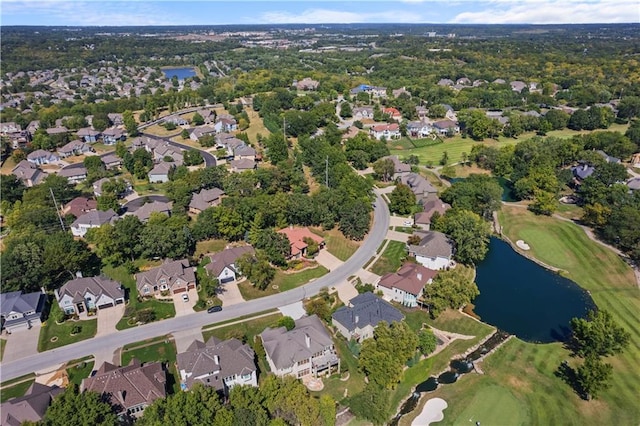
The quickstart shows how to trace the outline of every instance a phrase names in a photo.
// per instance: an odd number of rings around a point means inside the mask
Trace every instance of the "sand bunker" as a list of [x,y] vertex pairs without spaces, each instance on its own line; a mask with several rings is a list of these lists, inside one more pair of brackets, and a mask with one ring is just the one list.
[[516,243],[517,247],[521,249],[527,251],[525,250],[530,250],[530,246],[522,240],[517,240]]
[[432,398],[427,401],[420,415],[413,420],[412,426],[427,426],[433,423],[438,422],[444,419],[444,415],[443,411],[449,406],[446,401],[440,398]]

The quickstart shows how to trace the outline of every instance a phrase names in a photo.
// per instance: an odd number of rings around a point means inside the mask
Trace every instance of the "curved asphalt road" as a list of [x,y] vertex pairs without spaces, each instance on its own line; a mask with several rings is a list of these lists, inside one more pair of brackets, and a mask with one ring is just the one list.
[[209,314],[205,311],[184,316],[160,321],[79,342],[30,356],[17,361],[1,364],[0,381],[3,382],[36,371],[54,368],[69,360],[76,359],[93,354],[97,350],[115,348],[128,344],[155,337],[197,328],[217,322],[224,321],[272,309],[293,303],[318,293],[321,288],[336,285],[355,273],[373,256],[385,237],[389,224],[389,211],[387,205],[378,193],[375,204],[373,227],[359,249],[344,264],[320,278],[296,289],[231,306],[218,313]]

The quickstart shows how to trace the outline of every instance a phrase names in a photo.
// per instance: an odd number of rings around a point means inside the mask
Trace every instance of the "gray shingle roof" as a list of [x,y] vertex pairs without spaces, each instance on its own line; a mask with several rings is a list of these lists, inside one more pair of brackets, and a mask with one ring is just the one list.
[[100,211],[98,210],[89,212],[79,217],[73,222],[72,226],[76,227],[83,224],[88,225],[93,225],[98,226],[115,221],[119,216],[111,209],[110,209],[106,211]]
[[211,274],[216,277],[223,271],[225,267],[231,267],[236,263],[237,259],[246,253],[256,253],[252,246],[242,246],[238,247],[227,248],[221,252],[209,255],[211,262],[204,267]]
[[113,280],[103,277],[98,276],[96,277],[89,277],[77,278],[66,283],[57,291],[58,301],[66,294],[71,295],[74,299],[78,298],[82,301],[87,293],[94,295],[97,299],[100,295],[105,294],[115,300],[115,299],[124,298],[125,292],[122,288],[121,284]]
[[444,257],[449,258],[453,253],[453,244],[450,240],[447,235],[436,231],[426,231],[424,232],[415,233],[423,237],[418,245],[411,245],[409,248],[409,252],[427,257],[435,258],[436,257]]
[[52,400],[55,396],[64,390],[56,386],[48,386],[34,382],[29,388],[24,396],[8,400],[0,405],[0,424],[10,426],[18,426],[27,421],[34,422],[41,421]]
[[212,203],[219,199],[225,192],[218,188],[212,188],[210,189],[203,189],[199,192],[194,194],[190,202],[189,207],[202,211],[210,207]]
[[274,328],[276,329],[268,328],[261,333],[264,348],[266,352],[278,369],[282,369],[291,366],[295,363],[312,357],[316,353],[322,352],[325,348],[333,345],[332,338],[316,315],[302,318],[295,321],[296,327],[288,332],[285,327]]
[[384,321],[390,324],[395,321],[402,321],[405,316],[397,309],[387,302],[370,292],[366,292],[357,296],[350,300],[352,307],[344,306],[335,311],[332,318],[351,332],[358,328],[362,328],[368,325],[375,327],[379,322]]
[[175,260],[166,259],[162,265],[144,272],[141,272],[135,275],[138,290],[142,289],[145,284],[153,286],[157,284],[161,278],[166,278],[168,287],[172,288],[174,284],[181,281],[186,283],[195,282],[196,278],[195,277],[194,268],[190,267],[187,259]]
[[161,213],[165,214],[170,215],[171,209],[172,204],[170,203],[159,201],[153,201],[149,203],[146,203],[138,209],[131,213],[136,216],[141,221],[147,221],[150,217],[152,213]]

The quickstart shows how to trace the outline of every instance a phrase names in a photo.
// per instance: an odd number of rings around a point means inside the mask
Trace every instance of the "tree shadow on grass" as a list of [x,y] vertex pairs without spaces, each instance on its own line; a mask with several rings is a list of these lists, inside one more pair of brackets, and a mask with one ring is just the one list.
[[584,400],[588,400],[588,396],[582,387],[579,383],[577,379],[577,373],[575,369],[570,366],[566,360],[559,365],[557,369],[554,373],[554,375],[562,380],[571,387],[574,391],[580,398]]

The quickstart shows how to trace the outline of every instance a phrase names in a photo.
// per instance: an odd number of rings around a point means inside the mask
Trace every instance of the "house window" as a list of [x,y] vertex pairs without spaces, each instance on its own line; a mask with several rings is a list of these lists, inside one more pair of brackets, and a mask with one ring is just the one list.
[[150,293],[150,289],[148,287],[144,287],[144,293],[146,294]]

